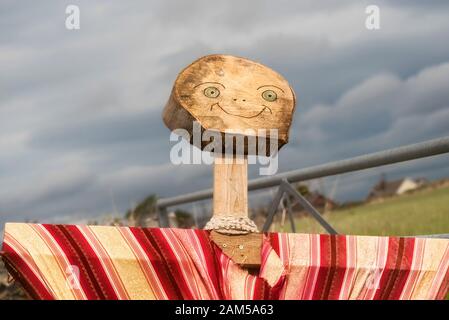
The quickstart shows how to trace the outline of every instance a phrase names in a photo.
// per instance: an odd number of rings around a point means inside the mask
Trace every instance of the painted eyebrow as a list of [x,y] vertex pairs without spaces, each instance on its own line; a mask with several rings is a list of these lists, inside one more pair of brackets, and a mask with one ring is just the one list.
[[277,86],[273,85],[263,85],[257,88],[257,90],[258,90],[264,87],[274,87],[278,89],[284,93],[285,93],[284,90]]
[[216,84],[221,85],[225,90],[225,86],[222,84],[218,82],[204,82],[200,83],[193,87],[196,88],[201,85],[206,84]]

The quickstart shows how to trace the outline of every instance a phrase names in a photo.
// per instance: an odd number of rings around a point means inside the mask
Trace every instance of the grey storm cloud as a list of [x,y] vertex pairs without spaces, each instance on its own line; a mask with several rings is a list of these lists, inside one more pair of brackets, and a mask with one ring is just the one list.
[[[169,162],[169,131],[162,123],[161,112],[179,70],[200,56],[212,53],[225,53],[248,57],[268,65],[284,75],[298,94],[298,107],[290,134],[290,142],[280,153],[280,171],[300,168],[449,134],[449,22],[447,18],[448,1],[376,1],[381,11],[381,30],[369,32],[364,26],[366,1],[247,1],[236,4],[231,1],[137,1],[126,5],[120,1],[38,1],[15,1],[5,0],[0,3],[0,222],[28,219],[40,220],[89,218],[117,211],[122,214],[150,193],[169,196],[211,187],[211,168],[205,165],[175,166]],[[365,196],[370,185],[384,172],[393,177],[408,175],[435,178],[449,175],[446,155],[433,158],[341,176],[336,196],[340,200],[356,199]],[[79,5],[81,13],[81,29],[73,32],[65,29],[65,7],[69,4]],[[336,182],[334,177],[324,180],[327,189]],[[257,166],[250,166],[250,177],[257,177]],[[266,200],[270,198],[269,192],[260,196]]]

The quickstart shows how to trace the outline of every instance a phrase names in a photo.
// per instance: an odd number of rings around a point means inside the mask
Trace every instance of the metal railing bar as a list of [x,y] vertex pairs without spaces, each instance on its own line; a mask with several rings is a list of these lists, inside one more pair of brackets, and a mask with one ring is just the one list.
[[[423,142],[376,152],[347,159],[301,169],[294,170],[272,176],[255,179],[248,182],[248,191],[256,190],[280,185],[284,178],[291,182],[303,181],[328,176],[362,170],[375,167],[437,155],[449,152],[449,137],[443,137]],[[210,199],[213,194],[213,188],[168,198],[162,198],[157,201],[157,207],[165,207],[178,205],[195,201]]]
[[158,219],[159,221],[159,226],[164,228],[165,227],[170,227],[169,219],[167,213],[167,211],[165,207],[161,207],[157,208]]
[[284,189],[282,185],[280,185],[274,198],[272,202],[268,211],[267,217],[263,227],[263,232],[267,232],[271,225],[273,221],[276,212],[284,194]]
[[449,234],[433,234],[431,235],[423,235],[411,236],[409,237],[420,238],[436,238],[445,239],[449,239]]
[[291,232],[296,233],[296,228],[294,219],[293,215],[292,202],[289,196],[286,197],[287,208],[287,212],[289,220],[291,227]]
[[282,181],[282,186],[286,192],[287,192],[297,199],[298,201],[305,210],[310,214],[311,214],[314,219],[317,220],[320,225],[330,234],[338,234],[338,233],[323,217],[315,208],[315,207],[308,202],[305,197],[302,196],[291,184],[286,181]]

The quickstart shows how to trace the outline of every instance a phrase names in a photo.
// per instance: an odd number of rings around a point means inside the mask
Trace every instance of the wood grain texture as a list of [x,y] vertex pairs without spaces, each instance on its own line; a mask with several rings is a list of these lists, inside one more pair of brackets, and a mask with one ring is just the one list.
[[[163,113],[163,119],[167,127],[172,130],[180,128],[185,129],[192,135],[192,121],[198,121],[201,125],[202,129],[220,133],[224,144],[224,133],[233,134],[246,140],[243,154],[255,154],[257,149],[248,148],[248,142],[260,143],[260,138],[266,139],[266,145],[277,143],[276,151],[288,142],[288,134],[295,106],[295,95],[288,83],[280,74],[261,64],[242,58],[226,55],[208,55],[197,60],[180,72],[176,80],[172,91]],[[270,129],[276,129],[278,134],[274,142],[270,137]],[[242,153],[234,148],[232,150],[222,149],[221,152]],[[209,144],[211,140],[202,142],[201,149]],[[266,154],[270,154],[268,146]]]
[[[220,157],[215,159],[214,170],[214,179],[213,210],[213,215],[218,216],[222,215],[227,216],[233,216],[248,217],[248,189],[247,168],[248,164],[246,158],[238,159],[241,163],[237,163],[237,159]],[[227,163],[227,161],[232,162],[233,163]]]
[[260,267],[261,261],[262,233],[252,233],[245,235],[225,235],[211,230],[211,240],[219,246],[221,250],[235,262],[246,268],[256,268]]
[[[248,217],[248,212],[247,159],[246,157],[236,158],[229,156],[224,156],[215,158],[214,172],[213,216],[222,216]],[[211,238],[222,250],[226,254],[235,262],[247,268],[256,268],[260,266],[260,260],[262,236],[258,233],[252,233],[244,235],[227,235],[212,231]]]

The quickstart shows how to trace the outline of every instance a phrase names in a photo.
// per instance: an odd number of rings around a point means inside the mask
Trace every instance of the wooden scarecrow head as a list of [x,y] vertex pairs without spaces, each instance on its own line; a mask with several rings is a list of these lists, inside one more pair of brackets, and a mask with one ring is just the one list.
[[[288,134],[295,106],[295,95],[288,83],[280,74],[261,64],[247,59],[226,55],[208,55],[197,60],[181,71],[176,80],[168,102],[164,108],[163,119],[169,129],[174,130],[179,128],[186,129],[192,135],[194,121],[198,121],[203,131],[208,130],[220,133],[223,138],[225,134],[233,134],[260,143],[260,138],[264,138],[267,148],[267,154],[271,154],[268,146],[274,142],[277,146],[276,151],[288,142]],[[254,154],[248,148],[245,140],[244,154]],[[270,133],[270,129],[274,129],[278,132],[273,141],[273,137]],[[202,150],[209,142],[203,141],[201,146]]]

